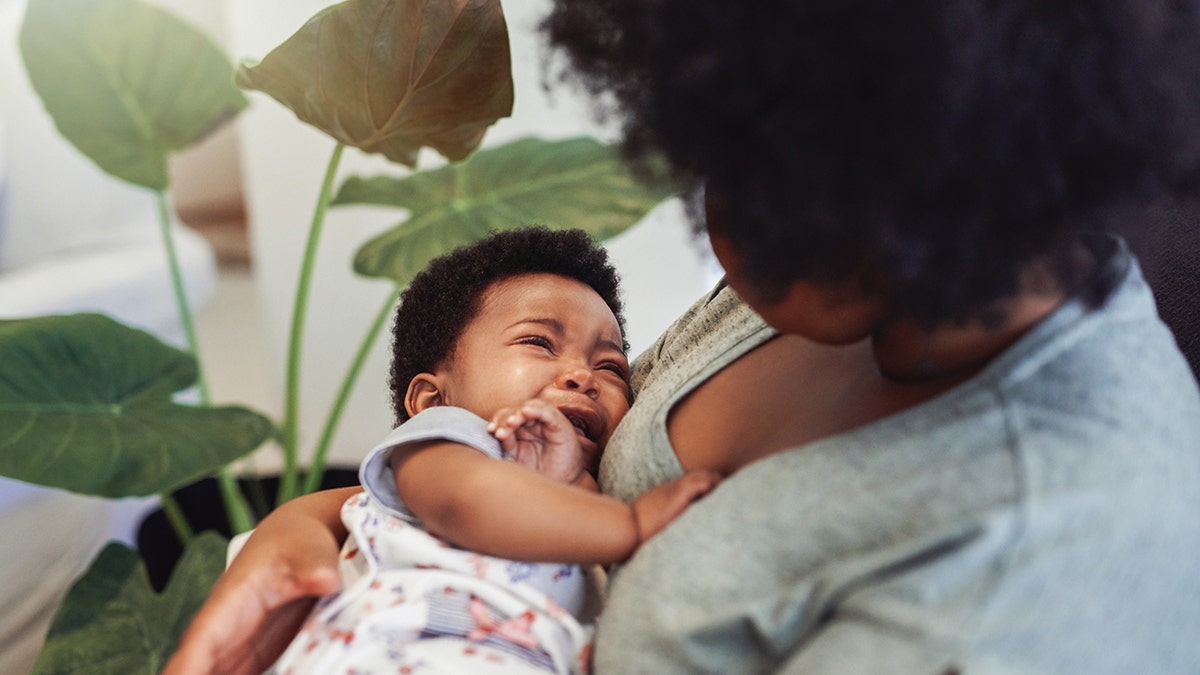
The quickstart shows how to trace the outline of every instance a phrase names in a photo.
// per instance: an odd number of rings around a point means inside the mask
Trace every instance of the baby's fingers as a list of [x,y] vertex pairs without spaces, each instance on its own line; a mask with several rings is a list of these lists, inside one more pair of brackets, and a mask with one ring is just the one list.
[[722,480],[721,475],[715,471],[709,470],[693,470],[680,478],[677,493],[677,498],[689,504],[711,492]]
[[677,479],[655,486],[637,498],[632,505],[640,539],[643,542],[655,535],[686,510],[691,504],[711,491],[720,483],[721,477],[718,473],[708,470],[694,470]]
[[520,412],[526,423],[533,422],[539,422],[554,428],[569,426],[569,423],[563,415],[555,406],[541,399],[531,399],[521,406]]
[[503,443],[507,439],[511,439],[514,431],[522,426],[526,421],[524,416],[519,409],[509,408],[503,408],[496,413],[488,424],[487,431]]
[[501,408],[496,412],[488,422],[487,427],[488,432],[493,434],[500,428],[506,426],[505,420],[515,412],[516,410],[512,408]]

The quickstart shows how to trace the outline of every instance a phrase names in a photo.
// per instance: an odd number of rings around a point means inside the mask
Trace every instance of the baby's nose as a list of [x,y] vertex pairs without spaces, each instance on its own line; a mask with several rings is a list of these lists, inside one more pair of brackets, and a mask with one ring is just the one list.
[[580,366],[576,366],[565,369],[558,379],[558,386],[561,388],[574,391],[581,391],[589,396],[595,396],[597,392],[595,385],[595,380],[590,368]]

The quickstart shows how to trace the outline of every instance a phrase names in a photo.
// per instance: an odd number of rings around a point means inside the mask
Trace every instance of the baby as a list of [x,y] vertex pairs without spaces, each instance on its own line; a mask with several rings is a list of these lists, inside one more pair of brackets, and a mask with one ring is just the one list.
[[365,492],[347,501],[341,515],[350,533],[341,560],[342,591],[319,602],[304,627],[270,673],[586,672],[590,641],[582,565],[619,563],[717,483],[715,474],[699,471],[658,487],[629,504],[599,494],[593,476],[599,455],[630,404],[629,372],[616,273],[585,232],[529,228],[496,234],[434,261],[406,290],[395,318],[391,383],[398,427],[368,455],[359,472]]

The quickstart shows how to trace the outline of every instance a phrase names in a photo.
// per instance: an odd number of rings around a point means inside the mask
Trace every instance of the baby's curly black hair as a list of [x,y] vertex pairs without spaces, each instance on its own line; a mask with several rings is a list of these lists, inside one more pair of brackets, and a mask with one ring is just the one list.
[[625,335],[625,323],[619,289],[619,278],[606,253],[585,231],[577,229],[556,230],[538,226],[495,232],[475,243],[461,247],[432,261],[426,269],[417,275],[403,293],[394,317],[390,381],[393,409],[397,425],[408,419],[404,401],[409,383],[419,373],[430,372],[450,358],[463,331],[479,312],[484,293],[496,282],[524,274],[549,273],[577,280],[591,287],[600,296],[616,317],[623,339]]
[[1200,162],[1200,0],[557,0],[542,29],[569,65],[562,78],[576,77],[623,122],[626,150],[632,157],[665,156],[682,177],[701,182],[720,197],[728,222],[708,224],[732,242],[752,283],[769,299],[797,280],[842,283],[856,278],[886,299],[890,310],[930,322],[981,316],[989,303],[1016,291],[1017,271],[1034,258],[1049,258],[1066,288],[1078,288],[1084,269],[1068,252],[1080,231],[1140,225],[1144,207],[1167,192],[1194,184]]

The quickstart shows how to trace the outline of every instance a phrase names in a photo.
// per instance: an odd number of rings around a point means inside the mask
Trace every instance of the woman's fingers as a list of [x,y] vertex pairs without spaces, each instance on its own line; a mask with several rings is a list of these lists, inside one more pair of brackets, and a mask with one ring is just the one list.
[[358,488],[324,491],[285,504],[263,520],[216,584],[184,635],[178,649],[163,672],[169,675],[259,674],[269,667],[289,644],[317,598],[335,591],[341,586],[337,566],[343,531],[335,530],[341,505]]

